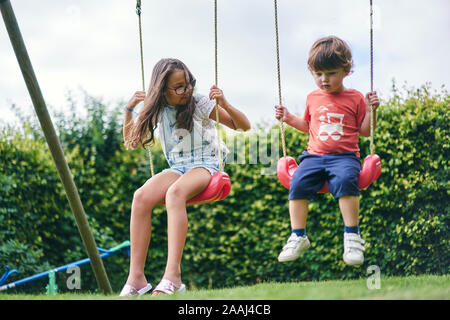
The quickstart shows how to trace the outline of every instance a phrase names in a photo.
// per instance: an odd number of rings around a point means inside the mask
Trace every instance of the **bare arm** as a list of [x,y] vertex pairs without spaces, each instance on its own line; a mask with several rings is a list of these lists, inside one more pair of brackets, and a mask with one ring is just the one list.
[[360,135],[367,137],[370,136],[370,120],[371,106],[373,107],[374,111],[374,130],[376,126],[376,110],[380,103],[378,98],[376,92],[370,92],[368,93],[367,93],[365,98],[366,106],[366,113],[360,128],[359,127],[359,131]]
[[126,109],[125,108],[125,113],[123,125],[123,134],[124,140],[125,142],[129,140],[129,136],[131,132],[131,130],[134,124],[133,121],[132,116],[132,112]]
[[123,135],[125,143],[128,141],[134,125],[132,114],[133,113],[129,109],[133,110],[139,102],[143,101],[145,97],[145,92],[143,91],[137,91],[132,97],[124,108],[125,112],[124,120],[123,125]]
[[[246,116],[240,111],[232,106],[225,98],[222,91],[214,85],[211,89],[209,98],[212,100],[217,98],[219,106],[219,122],[234,130],[241,130],[246,131],[250,129],[251,127],[250,123]],[[216,121],[216,112],[215,107],[210,114],[209,118]]]
[[308,133],[309,131],[309,122],[305,121],[305,120],[292,114],[288,111],[286,107],[282,106],[275,106],[276,112],[276,119],[278,120],[283,119],[284,122],[289,125],[303,132]]

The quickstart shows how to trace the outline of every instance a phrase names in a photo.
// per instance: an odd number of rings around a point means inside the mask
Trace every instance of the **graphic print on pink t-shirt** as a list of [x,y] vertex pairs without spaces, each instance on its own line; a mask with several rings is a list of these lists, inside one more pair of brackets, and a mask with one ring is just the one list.
[[349,89],[339,93],[329,93],[317,90],[308,95],[304,119],[309,122],[309,132],[310,136],[307,149],[309,153],[318,154],[349,152],[354,152],[359,156],[358,138],[360,126],[365,116],[366,107],[363,95],[359,92],[353,89]]

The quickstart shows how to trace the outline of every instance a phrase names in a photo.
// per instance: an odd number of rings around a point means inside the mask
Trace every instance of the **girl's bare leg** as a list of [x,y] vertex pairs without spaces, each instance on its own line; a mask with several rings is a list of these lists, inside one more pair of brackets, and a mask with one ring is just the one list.
[[203,168],[195,168],[188,171],[175,182],[171,186],[168,190],[166,196],[166,203],[168,227],[168,255],[166,268],[163,278],[170,280],[178,287],[181,285],[181,260],[187,234],[188,226],[188,220],[186,208],[186,201],[204,190],[207,186],[211,178],[210,172]]
[[151,215],[153,208],[163,200],[168,189],[180,176],[178,173],[170,172],[162,172],[149,179],[143,186],[136,190],[134,194],[131,211],[130,228],[130,266],[129,275],[126,284],[130,285],[139,290],[144,287],[147,283],[144,273],[144,269],[151,235]]

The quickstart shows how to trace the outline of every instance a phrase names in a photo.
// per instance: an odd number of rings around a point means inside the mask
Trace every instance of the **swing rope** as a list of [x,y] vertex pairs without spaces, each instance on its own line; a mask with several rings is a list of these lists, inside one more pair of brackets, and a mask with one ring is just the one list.
[[[218,55],[217,51],[218,43],[217,36],[218,32],[217,31],[217,0],[215,0],[214,3],[214,20],[215,52],[215,84],[217,88],[218,86]],[[221,173],[223,169],[222,164],[221,142],[220,140],[219,121],[219,108],[218,101],[219,100],[215,99],[216,101],[215,105],[216,117],[216,123],[215,125],[217,133],[218,154],[219,170]]]
[[[275,14],[275,25],[276,47],[277,68],[278,84],[278,90],[279,102],[279,106],[282,106],[281,84],[280,58],[279,57],[279,46],[278,25],[277,4],[277,0],[274,0]],[[280,120],[280,125],[282,140],[283,157],[287,157],[286,148],[285,135],[284,122],[282,116]]]
[[[371,93],[373,90],[373,9],[372,0],[370,0],[370,69],[370,83]],[[371,111],[370,114],[370,154],[374,156],[374,111],[373,106],[370,106]]]
[[139,31],[140,49],[140,53],[141,69],[142,81],[142,85],[143,91],[145,91],[145,87],[144,70],[143,51],[142,31],[141,18],[141,0],[137,0],[136,8],[136,12],[138,16],[139,26]]
[[[141,0],[137,0],[136,7],[136,14],[138,15],[139,33],[140,53],[141,70],[142,86],[142,91],[146,92],[145,91],[145,84],[144,71],[143,50],[142,30],[141,19]],[[151,172],[151,175],[153,178],[154,174],[154,170],[153,159],[151,150],[151,146],[149,146],[148,149],[149,160]]]

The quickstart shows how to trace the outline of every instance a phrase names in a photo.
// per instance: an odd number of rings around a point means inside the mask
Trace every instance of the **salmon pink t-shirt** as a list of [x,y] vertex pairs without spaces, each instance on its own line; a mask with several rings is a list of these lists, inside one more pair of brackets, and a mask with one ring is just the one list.
[[359,130],[366,113],[366,106],[364,96],[359,91],[352,89],[347,89],[338,93],[329,93],[319,89],[309,94],[307,98],[305,113],[303,119],[309,123],[309,139],[307,151],[312,154],[323,154],[349,152],[355,152],[358,157],[360,156],[358,144]]

